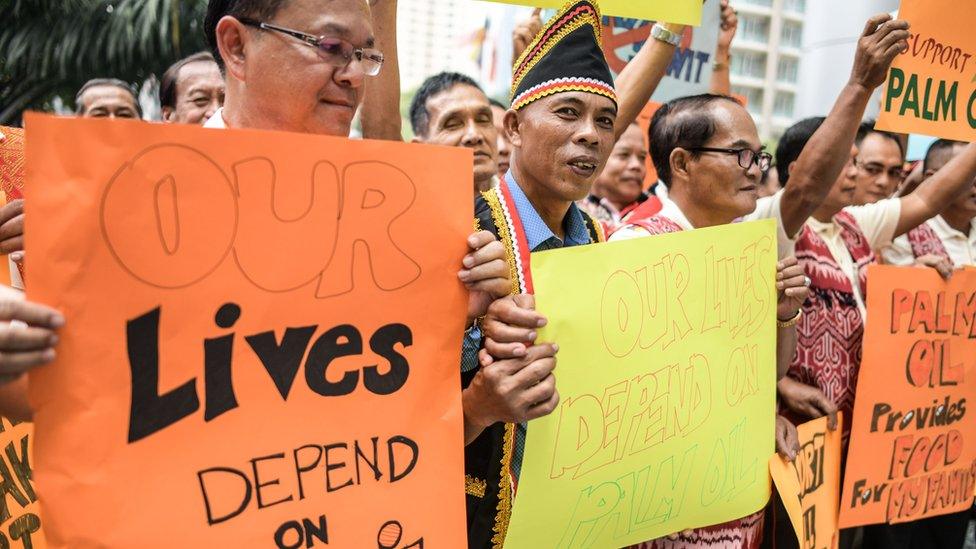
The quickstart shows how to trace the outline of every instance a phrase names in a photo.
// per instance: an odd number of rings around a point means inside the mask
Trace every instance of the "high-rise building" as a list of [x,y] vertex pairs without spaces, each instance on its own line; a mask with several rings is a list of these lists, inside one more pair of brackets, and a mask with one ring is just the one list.
[[[842,88],[849,79],[858,40],[868,19],[873,15],[891,12],[899,7],[899,0],[818,0],[808,3],[805,21],[805,38],[803,48],[803,64],[801,68],[799,83],[801,90],[797,103],[797,118],[825,115],[831,108]],[[880,96],[876,91],[876,100],[869,102],[866,117],[873,117],[878,115]]]
[[461,5],[471,3],[463,0],[400,0],[398,6],[398,47],[402,90],[408,90],[417,87],[428,77],[451,67],[451,55],[458,47],[460,40],[462,10]]
[[730,75],[733,93],[746,97],[748,109],[753,115],[763,139],[777,139],[794,120],[797,99],[806,6],[806,0],[733,0],[732,5],[738,11],[739,24],[737,33],[732,45]]

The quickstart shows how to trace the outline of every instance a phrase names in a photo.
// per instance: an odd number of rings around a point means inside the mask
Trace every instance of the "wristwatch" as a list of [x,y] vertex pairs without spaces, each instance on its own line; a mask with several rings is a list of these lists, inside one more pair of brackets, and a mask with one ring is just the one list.
[[680,44],[682,38],[682,34],[673,32],[657,22],[652,27],[650,35],[655,39],[666,43],[676,47]]

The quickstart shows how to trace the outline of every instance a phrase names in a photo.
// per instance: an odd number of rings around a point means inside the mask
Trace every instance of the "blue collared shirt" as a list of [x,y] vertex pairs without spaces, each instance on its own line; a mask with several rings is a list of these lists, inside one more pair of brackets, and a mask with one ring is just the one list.
[[[527,244],[531,252],[537,252],[566,247],[591,244],[591,237],[582,213],[575,203],[571,203],[570,208],[563,220],[564,240],[557,237],[540,216],[514,178],[510,171],[505,177],[515,205],[515,209],[524,229]],[[470,372],[478,367],[477,353],[480,348],[482,335],[478,327],[474,327],[467,332],[463,342],[462,361],[462,372]],[[516,478],[519,476],[523,457],[526,429],[525,424],[518,424],[515,436],[515,447],[512,458],[512,465]]]

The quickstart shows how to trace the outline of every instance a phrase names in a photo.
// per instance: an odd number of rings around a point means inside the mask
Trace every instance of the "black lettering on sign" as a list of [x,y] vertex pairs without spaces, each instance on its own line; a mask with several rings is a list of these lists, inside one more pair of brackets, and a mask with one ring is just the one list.
[[328,545],[328,538],[327,523],[325,515],[320,515],[317,524],[307,518],[303,518],[301,522],[294,520],[284,522],[276,531],[274,536],[276,547],[283,549],[296,549],[301,547],[310,548],[315,545],[316,540]]
[[803,543],[802,545],[804,549],[816,549],[816,506],[812,506],[803,511],[802,522],[803,520]]
[[[381,444],[379,437],[353,441],[303,445],[287,451],[251,459],[241,468],[218,466],[199,471],[197,475],[202,495],[207,524],[214,525],[235,518],[246,510],[253,500],[258,511],[278,504],[356,487],[371,482],[380,482],[385,475],[390,484],[407,478],[417,466],[420,455],[419,445],[408,436],[394,435]],[[298,493],[280,493],[281,479],[296,479]],[[298,530],[283,527],[282,535]]]
[[[337,397],[351,394],[361,383],[368,392],[382,396],[393,394],[406,384],[410,369],[405,350],[413,344],[412,330],[404,324],[394,323],[380,327],[369,337],[370,350],[388,362],[388,369],[378,364],[357,365],[338,375],[327,376],[328,368],[339,358],[363,356],[363,335],[355,326],[344,324],[331,328],[316,339],[305,359],[305,381],[310,390],[324,397]],[[160,359],[159,336],[162,308],[158,307],[126,322],[126,342],[131,378],[131,396],[128,443],[136,442],[172,425],[197,411],[201,407],[194,377],[176,388],[160,394]],[[287,400],[303,357],[317,326],[286,329],[279,344],[272,330],[244,337],[265,369],[283,400]],[[204,361],[205,421],[209,422],[239,406],[233,386],[234,333],[203,339]],[[231,329],[242,315],[241,306],[226,302],[215,314],[215,325],[223,329]]]
[[187,381],[177,388],[159,395],[159,353],[158,338],[161,309],[158,307],[141,316],[127,322],[127,347],[132,386],[128,438],[129,443],[135,442],[169,426],[199,409],[200,404],[198,399],[194,380]]

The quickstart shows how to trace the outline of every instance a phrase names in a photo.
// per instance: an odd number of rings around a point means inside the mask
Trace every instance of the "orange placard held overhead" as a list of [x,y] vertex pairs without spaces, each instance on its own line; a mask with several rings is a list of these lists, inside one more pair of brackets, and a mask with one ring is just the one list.
[[899,523],[961,511],[971,507],[976,479],[976,416],[966,411],[976,399],[976,268],[955,272],[947,284],[931,269],[872,266],[869,271],[868,311],[862,364],[858,381],[851,436],[841,501],[840,528],[879,523]]
[[[800,449],[792,463],[777,454],[769,458],[769,471],[795,531],[801,548],[806,549],[837,549],[839,540],[837,522],[840,491],[841,434],[840,430],[829,431],[827,418],[822,418],[797,426]],[[842,414],[838,413],[838,427],[843,421]]]
[[976,4],[951,0],[902,0],[898,16],[911,24],[908,51],[897,56],[891,68],[884,88],[881,108],[876,128],[908,134],[914,133],[964,141],[976,141],[976,36],[972,31],[972,23],[976,15]]
[[30,396],[35,409],[37,490],[42,497],[46,536],[51,547],[378,547],[382,548],[461,547],[465,544],[462,419],[459,362],[468,295],[456,277],[472,223],[470,151],[274,132],[219,130],[135,122],[82,120],[29,115],[27,245],[32,259],[29,298],[62,310],[66,318],[55,363],[30,374]]

